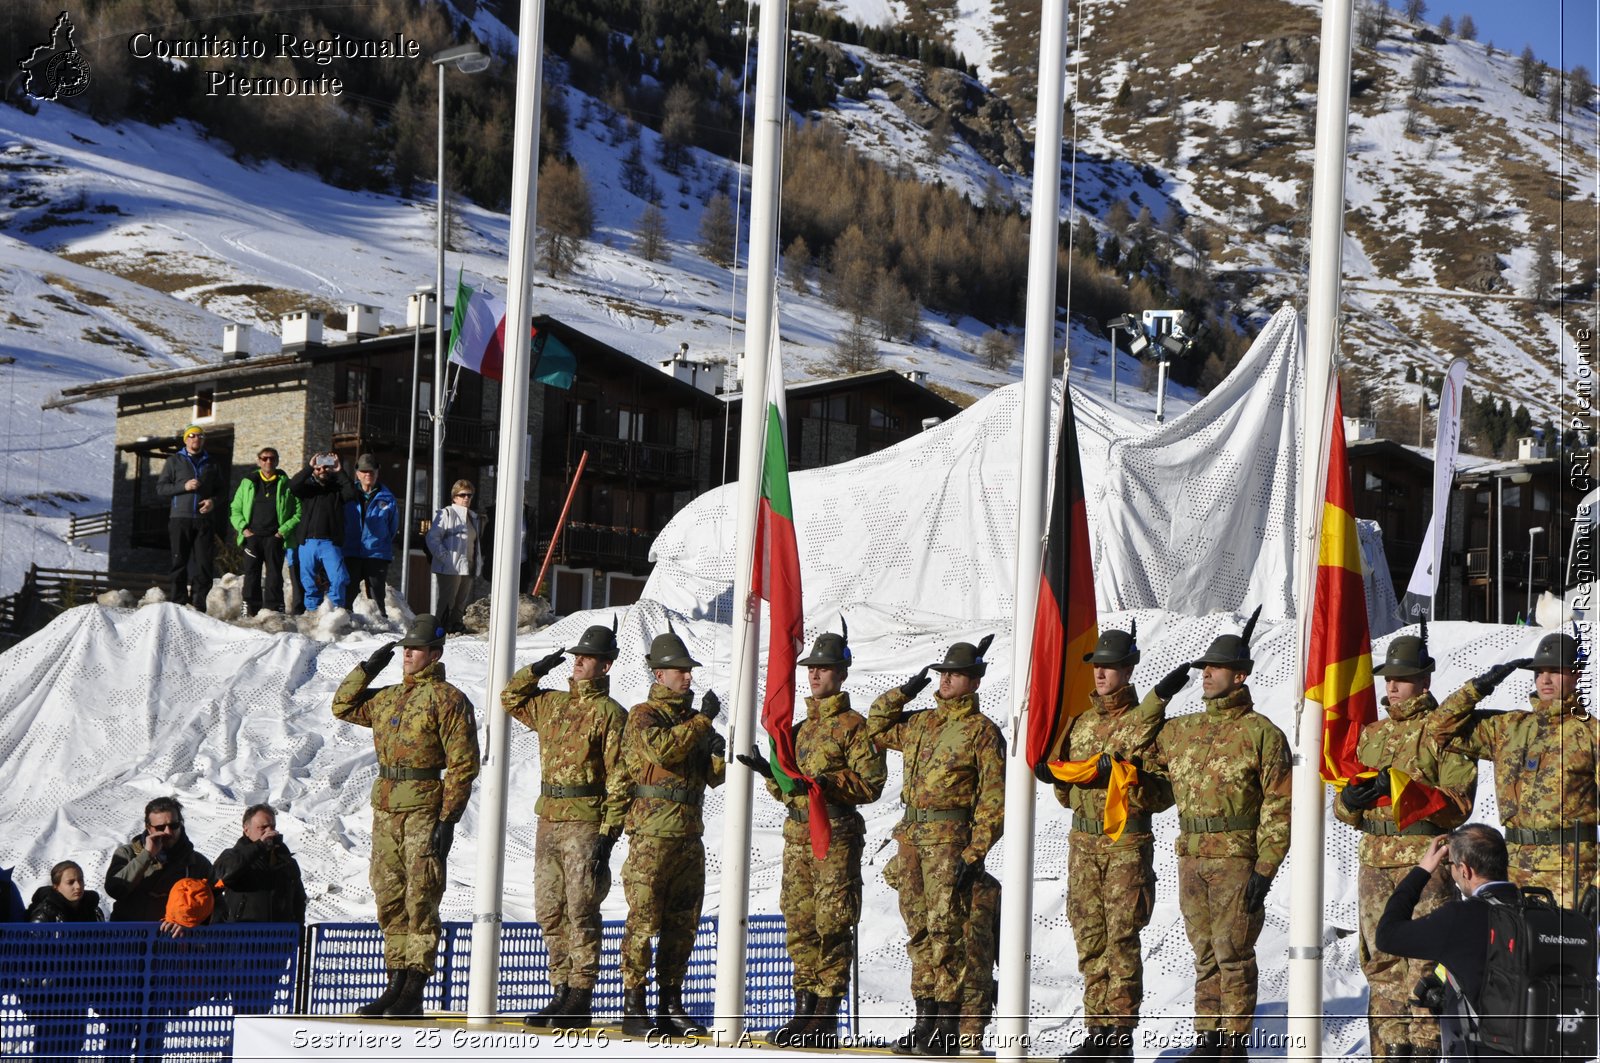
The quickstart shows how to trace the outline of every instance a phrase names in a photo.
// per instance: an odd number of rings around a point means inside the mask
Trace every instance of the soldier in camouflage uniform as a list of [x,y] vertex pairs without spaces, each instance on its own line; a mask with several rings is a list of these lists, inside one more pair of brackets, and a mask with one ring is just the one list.
[[[624,823],[631,842],[621,873],[628,909],[621,954],[624,989],[623,1034],[643,1037],[653,1029],[668,1036],[705,1034],[706,1026],[683,1010],[682,988],[703,902],[705,875],[702,806],[707,786],[720,786],[725,775],[724,740],[712,727],[721,705],[713,691],[704,693],[698,713],[692,708],[691,669],[700,666],[671,628],[653,640],[646,663],[656,677],[647,701],[631,709],[623,732],[621,768],[608,779],[608,792],[630,802]],[[658,1009],[653,1028],[646,1014],[646,984],[652,958],[651,937],[660,935],[657,955]]]
[[1106,630],[1084,661],[1093,665],[1095,690],[1088,709],[1068,721],[1061,748],[1063,762],[1099,759],[1095,778],[1081,783],[1060,783],[1044,762],[1034,768],[1037,776],[1053,788],[1058,801],[1073,812],[1069,849],[1067,904],[1084,985],[1083,1004],[1085,1040],[1068,1055],[1082,1060],[1132,1059],[1133,1036],[1143,995],[1140,933],[1152,915],[1156,880],[1153,865],[1152,815],[1172,806],[1171,786],[1142,772],[1126,793],[1128,818],[1122,834],[1114,841],[1104,833],[1104,819],[1112,760],[1140,763],[1155,741],[1165,719],[1165,705],[1188,681],[1189,666],[1186,662],[1167,676],[1141,702],[1131,684],[1132,671],[1141,659],[1135,631]]
[[[1477,762],[1455,753],[1442,752],[1428,733],[1434,713],[1441,709],[1429,691],[1435,663],[1427,651],[1425,622],[1418,636],[1403,635],[1391,640],[1384,664],[1373,673],[1386,681],[1385,718],[1362,729],[1356,753],[1361,764],[1377,768],[1377,776],[1347,784],[1333,805],[1338,819],[1362,831],[1358,880],[1361,967],[1369,983],[1368,1015],[1371,1056],[1393,1060],[1437,1060],[1439,1053],[1438,1019],[1430,1010],[1409,1006],[1411,990],[1432,968],[1431,962],[1401,958],[1376,949],[1376,927],[1396,886],[1428,852],[1433,838],[1466,822],[1476,794]],[[1390,793],[1389,769],[1397,770],[1443,799],[1443,806],[1427,818],[1399,829],[1391,808],[1377,804]],[[1440,867],[1424,892],[1415,914],[1425,915],[1456,896],[1449,869]],[[1445,713],[1464,692],[1459,692],[1446,701]]]
[[[1508,847],[1510,880],[1517,885],[1549,888],[1563,907],[1576,906],[1592,920],[1600,913],[1597,889],[1596,821],[1600,813],[1600,757],[1596,753],[1600,728],[1584,707],[1579,689],[1581,660],[1577,641],[1560,633],[1544,636],[1532,658],[1503,663],[1468,683],[1453,714],[1439,713],[1439,733],[1449,739],[1447,749],[1473,759],[1489,759],[1495,763],[1496,797]],[[1535,682],[1530,712],[1468,711],[1516,668],[1533,670]]]
[[813,855],[809,826],[810,800],[802,786],[786,794],[775,780],[773,766],[758,754],[736,757],[766,778],[769,793],[786,806],[780,908],[786,920],[786,945],[794,966],[795,1016],[767,1036],[773,1044],[836,1048],[839,1006],[848,987],[854,933],[861,913],[861,860],[866,826],[857,806],[873,802],[881,795],[887,773],[884,755],[868,735],[866,719],[850,707],[850,697],[841,688],[848,675],[851,656],[846,632],[818,636],[809,655],[796,663],[807,667],[810,688],[805,719],[795,728],[796,768],[818,783],[828,803],[831,837],[828,854],[820,860]]
[[[905,817],[893,832],[899,846],[896,859],[901,878],[900,907],[909,935],[907,949],[912,965],[912,989],[917,1008],[917,1023],[894,1047],[898,1054],[947,1055],[956,1048],[961,988],[967,978],[968,960],[963,945],[975,881],[983,869],[985,857],[1002,833],[1005,741],[998,728],[979,711],[977,692],[986,667],[983,654],[993,637],[988,636],[976,647],[968,643],[952,644],[942,662],[924,668],[905,684],[881,694],[869,711],[869,733],[881,747],[903,753]],[[941,672],[935,709],[906,714],[904,706],[929,684],[929,669]]]
[[337,719],[372,729],[379,767],[370,798],[373,810],[373,848],[370,877],[383,936],[389,985],[375,1001],[357,1010],[366,1016],[420,1017],[424,987],[434,968],[441,926],[438,911],[445,884],[445,866],[455,827],[464,812],[479,765],[479,747],[473,706],[463,692],[447,682],[441,660],[445,633],[431,614],[420,614],[398,645],[403,648],[403,683],[372,690],[370,684],[394,656],[396,643],[385,644],[348,674],[336,692],[331,710]]
[[1001,886],[999,880],[984,870],[974,879],[970,908],[964,935],[964,951],[967,958],[966,970],[959,996],[958,1042],[961,1055],[981,1055],[984,1033],[992,1018],[997,992],[994,968],[997,961],[1000,924]]
[[1248,641],[1257,617],[1253,614],[1241,635],[1221,635],[1191,667],[1202,670],[1203,712],[1168,719],[1145,762],[1146,769],[1171,780],[1180,816],[1178,840],[1180,908],[1195,956],[1196,979],[1194,1001],[1197,1042],[1191,1058],[1245,1059],[1257,997],[1255,943],[1264,924],[1264,901],[1289,845],[1291,765],[1287,740],[1277,727],[1254,710],[1247,679],[1253,667]]
[[[619,761],[626,713],[609,695],[609,672],[618,654],[614,627],[590,626],[573,647],[549,655],[515,673],[500,696],[504,710],[540,736],[541,794],[536,804],[535,913],[549,952],[549,978],[554,993],[549,1005],[524,1019],[529,1026],[581,1029],[591,1024],[592,993],[599,968],[602,926],[599,906],[610,889],[610,854],[621,831],[626,802],[622,793],[608,793],[606,783]],[[539,681],[562,662],[564,653],[573,655],[571,679],[566,690],[540,690]]]

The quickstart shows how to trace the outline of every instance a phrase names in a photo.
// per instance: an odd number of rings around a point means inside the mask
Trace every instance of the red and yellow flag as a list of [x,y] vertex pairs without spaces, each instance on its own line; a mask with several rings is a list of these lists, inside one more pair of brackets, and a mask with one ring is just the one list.
[[1446,807],[1446,799],[1441,791],[1411,778],[1402,771],[1391,767],[1389,773],[1391,788],[1391,806],[1395,822],[1398,828],[1403,830],[1415,823],[1428,818]]
[[1377,717],[1369,634],[1358,538],[1352,503],[1340,395],[1335,385],[1329,437],[1329,463],[1324,484],[1322,524],[1305,686],[1306,699],[1322,705],[1325,715],[1322,779],[1342,786],[1363,769],[1355,754],[1362,728]]

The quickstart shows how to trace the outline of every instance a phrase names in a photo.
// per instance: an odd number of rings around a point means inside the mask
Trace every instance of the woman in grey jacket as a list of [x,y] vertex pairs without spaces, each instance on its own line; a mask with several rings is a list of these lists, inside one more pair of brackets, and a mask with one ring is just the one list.
[[437,611],[440,625],[450,632],[461,632],[463,613],[470,599],[471,587],[481,568],[481,543],[482,519],[471,508],[475,490],[471,481],[460,479],[451,488],[451,502],[436,513],[424,538],[432,559],[431,569],[439,578],[439,598]]

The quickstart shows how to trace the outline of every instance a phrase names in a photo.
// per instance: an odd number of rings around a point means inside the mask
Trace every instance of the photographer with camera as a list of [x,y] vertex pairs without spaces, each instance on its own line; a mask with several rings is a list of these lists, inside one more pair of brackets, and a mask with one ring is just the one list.
[[299,866],[277,829],[275,812],[268,804],[256,804],[244,811],[242,837],[214,861],[214,876],[224,884],[216,919],[222,922],[275,922],[304,923],[307,900]]
[[360,498],[360,491],[344,471],[337,453],[315,453],[307,466],[291,479],[290,488],[301,501],[302,513],[299,529],[302,538],[297,551],[299,579],[304,592],[304,610],[313,613],[322,603],[322,592],[315,579],[316,566],[320,563],[328,579],[328,598],[334,607],[347,609],[350,603],[349,578],[342,551],[345,532],[344,506]]

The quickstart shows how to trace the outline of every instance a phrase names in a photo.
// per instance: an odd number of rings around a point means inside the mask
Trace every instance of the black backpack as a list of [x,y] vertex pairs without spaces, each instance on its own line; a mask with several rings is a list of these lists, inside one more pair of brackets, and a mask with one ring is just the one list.
[[1483,898],[1489,905],[1488,948],[1482,982],[1475,1010],[1476,1031],[1471,1038],[1484,1051],[1512,1056],[1589,1060],[1597,1055],[1596,926],[1576,912],[1558,907],[1549,889],[1524,886],[1516,899]]

